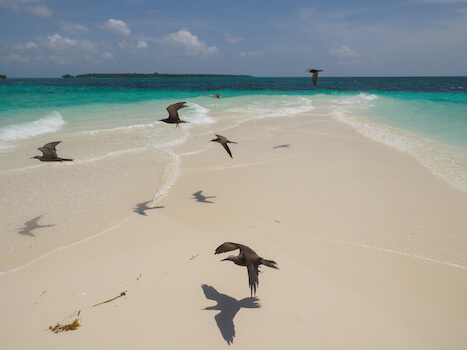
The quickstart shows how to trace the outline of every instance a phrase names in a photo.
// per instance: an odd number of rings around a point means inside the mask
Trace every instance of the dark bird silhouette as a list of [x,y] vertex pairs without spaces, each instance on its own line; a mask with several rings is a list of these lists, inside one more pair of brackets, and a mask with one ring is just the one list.
[[73,159],[69,159],[63,158],[58,157],[55,148],[61,141],[56,141],[58,142],[51,142],[46,144],[42,147],[38,148],[43,154],[42,156],[35,156],[30,159],[39,159],[40,161],[49,162],[58,162],[69,161],[73,161]]
[[322,70],[310,69],[309,69],[305,72],[310,72],[313,76],[313,83],[315,87],[316,85],[319,71],[320,72],[322,72]]
[[56,225],[40,225],[38,222],[42,215],[40,215],[28,221],[24,224],[25,226],[18,231],[19,234],[27,236],[35,237],[35,235],[31,232],[33,231],[39,228],[41,228],[52,227]]
[[217,138],[210,141],[213,142],[219,142],[225,149],[230,156],[232,158],[233,158],[230,150],[228,146],[228,142],[229,143],[237,144],[237,142],[230,141],[225,137],[221,135],[215,134]]
[[238,256],[230,255],[221,261],[233,261],[237,265],[242,266],[246,266],[248,271],[249,283],[251,294],[251,296],[256,295],[256,291],[259,283],[258,277],[259,271],[258,269],[259,265],[264,265],[273,268],[278,269],[275,261],[263,259],[257,253],[247,246],[240,244],[229,242],[225,242],[216,249],[215,254],[218,254],[237,249],[241,250]]
[[136,208],[134,208],[134,212],[141,215],[146,216],[148,215],[144,212],[147,210],[154,209],[159,209],[164,208],[164,206],[148,207],[148,204],[154,202],[152,201],[146,201],[148,202],[143,202],[136,205]]
[[216,198],[216,196],[206,196],[202,195],[202,190],[199,191],[194,193],[193,194],[193,199],[196,199],[197,202],[208,203],[214,203],[214,202],[206,200],[209,198]]
[[284,145],[280,145],[273,147],[273,149],[284,148],[290,148],[290,144],[282,144]]
[[224,294],[219,293],[214,287],[203,284],[202,287],[204,293],[207,299],[217,301],[217,305],[205,308],[204,310],[219,310],[221,313],[216,314],[215,317],[216,322],[221,333],[226,342],[230,345],[232,343],[236,333],[233,319],[241,308],[261,308],[258,297],[246,298],[239,300]]
[[180,122],[181,123],[189,123],[186,121],[180,120],[178,113],[178,110],[188,106],[184,105],[187,102],[178,102],[167,107],[167,111],[169,112],[169,117],[165,119],[161,119],[160,121],[162,121],[166,123],[176,124],[176,127],[178,127]]

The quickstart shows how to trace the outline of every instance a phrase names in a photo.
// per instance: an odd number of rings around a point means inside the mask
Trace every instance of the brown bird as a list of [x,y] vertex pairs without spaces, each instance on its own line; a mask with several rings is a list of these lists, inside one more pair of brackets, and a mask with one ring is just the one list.
[[69,159],[63,158],[58,157],[55,148],[61,141],[56,141],[58,142],[51,142],[46,144],[42,147],[38,148],[43,154],[42,156],[35,156],[30,159],[39,159],[40,161],[49,162],[58,162],[69,161],[73,161],[73,159]]
[[236,142],[230,141],[225,137],[221,135],[215,134],[217,138],[210,141],[213,142],[219,142],[225,149],[230,156],[232,158],[233,158],[230,150],[227,144],[230,143],[238,144]]
[[313,83],[315,87],[316,85],[319,71],[320,72],[322,72],[322,70],[310,69],[309,69],[305,72],[310,72],[313,76]]
[[229,242],[225,242],[216,249],[215,254],[218,254],[237,249],[241,250],[238,256],[230,255],[221,261],[233,261],[237,265],[242,266],[246,266],[248,271],[249,283],[250,288],[251,292],[251,296],[256,295],[256,291],[259,283],[258,279],[258,275],[259,271],[258,269],[259,265],[264,265],[273,268],[278,269],[275,261],[269,260],[264,259],[257,255],[257,253],[247,246],[240,244]]
[[180,122],[181,123],[189,123],[186,121],[180,120],[178,113],[178,110],[188,106],[184,105],[187,102],[178,102],[167,107],[167,111],[169,112],[169,117],[165,119],[161,119],[160,121],[162,121],[166,123],[169,123],[176,124],[176,127],[178,127]]

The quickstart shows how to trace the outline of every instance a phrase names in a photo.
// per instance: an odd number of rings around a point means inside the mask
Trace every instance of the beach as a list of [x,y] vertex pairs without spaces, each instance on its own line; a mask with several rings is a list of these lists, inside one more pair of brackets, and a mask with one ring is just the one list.
[[[328,115],[306,112],[300,114],[245,121],[234,126],[224,123],[200,125],[185,141],[170,148],[180,161],[176,177],[169,190],[117,225],[91,237],[55,250],[20,268],[0,274],[0,347],[6,349],[46,348],[51,349],[141,348],[186,349],[226,348],[293,349],[464,349],[467,342],[467,259],[466,254],[467,194],[436,175],[411,155],[357,133],[351,125],[339,122]],[[246,269],[221,260],[229,254],[213,255],[217,246],[228,241],[248,245],[262,257],[278,262],[279,271],[262,266],[256,300],[250,297]],[[216,133],[239,143],[230,145],[232,159],[218,143],[207,143]],[[77,318],[82,326],[75,330],[53,334],[49,325],[72,323]]]

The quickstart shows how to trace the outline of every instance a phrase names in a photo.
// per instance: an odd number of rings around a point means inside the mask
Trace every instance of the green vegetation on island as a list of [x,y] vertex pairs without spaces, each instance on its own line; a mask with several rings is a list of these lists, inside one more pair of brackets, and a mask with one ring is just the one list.
[[[150,74],[138,73],[93,73],[91,74],[86,74],[76,75],[75,78],[154,78],[177,77],[252,77],[248,75],[238,75],[216,74],[164,74],[154,73]],[[61,77],[65,78],[72,78],[74,77],[68,74]]]
[[0,79],[5,79],[8,77],[5,75],[0,75]]

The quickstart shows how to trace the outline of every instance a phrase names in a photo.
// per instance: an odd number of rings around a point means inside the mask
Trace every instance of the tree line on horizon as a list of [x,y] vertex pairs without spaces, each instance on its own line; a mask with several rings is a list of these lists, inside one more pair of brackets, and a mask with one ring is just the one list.
[[139,78],[143,78],[147,77],[151,78],[166,77],[252,77],[249,75],[240,75],[218,74],[166,74],[154,73],[150,74],[140,73],[89,73],[87,74],[83,74],[74,76],[69,74],[63,75],[62,74],[62,78],[117,78],[122,77]]

